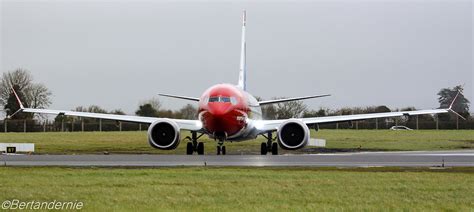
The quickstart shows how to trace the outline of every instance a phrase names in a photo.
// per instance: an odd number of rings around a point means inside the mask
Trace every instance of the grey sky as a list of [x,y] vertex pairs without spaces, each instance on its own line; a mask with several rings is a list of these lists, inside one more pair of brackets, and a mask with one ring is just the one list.
[[[52,109],[71,109],[80,105],[99,105],[109,110],[119,108],[133,114],[139,102],[150,98],[161,92],[192,96],[198,96],[211,85],[224,82],[237,83],[240,49],[241,11],[247,9],[247,42],[248,88],[251,93],[266,99],[275,96],[294,96],[331,93],[332,97],[306,101],[311,108],[328,107],[386,105],[391,108],[409,106],[425,109],[438,107],[436,92],[441,88],[466,83],[465,95],[474,103],[473,80],[472,1],[352,1],[248,2],[234,1],[220,2],[114,1],[1,1],[1,44],[0,67],[3,72],[20,67],[30,70],[37,81],[45,83],[54,93]],[[160,97],[166,108],[176,109],[189,102]]]

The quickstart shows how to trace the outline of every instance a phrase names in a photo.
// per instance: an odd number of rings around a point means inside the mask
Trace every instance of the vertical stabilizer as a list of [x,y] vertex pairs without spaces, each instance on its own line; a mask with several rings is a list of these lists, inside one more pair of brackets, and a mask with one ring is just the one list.
[[240,68],[239,77],[238,86],[244,90],[246,90],[246,46],[245,36],[246,18],[246,12],[244,9],[243,14],[242,34],[241,47],[241,51]]

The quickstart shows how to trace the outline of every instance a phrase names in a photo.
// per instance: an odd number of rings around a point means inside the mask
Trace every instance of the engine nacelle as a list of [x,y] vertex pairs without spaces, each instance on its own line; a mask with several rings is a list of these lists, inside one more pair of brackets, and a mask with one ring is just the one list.
[[148,141],[152,147],[165,150],[169,150],[174,149],[179,145],[180,141],[180,129],[178,125],[174,121],[167,119],[159,119],[151,124],[148,129]]
[[294,119],[290,119],[281,124],[277,132],[279,146],[284,149],[289,150],[294,150],[302,148],[306,146],[309,140],[310,132],[308,126],[302,122],[298,120]]

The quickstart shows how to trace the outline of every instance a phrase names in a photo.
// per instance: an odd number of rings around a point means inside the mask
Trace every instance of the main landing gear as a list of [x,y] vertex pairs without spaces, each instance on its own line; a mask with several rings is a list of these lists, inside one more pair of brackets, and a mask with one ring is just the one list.
[[203,155],[204,153],[204,143],[202,142],[198,142],[198,139],[204,134],[202,134],[199,136],[197,136],[197,132],[191,131],[192,135],[190,139],[189,137],[186,138],[190,140],[191,141],[187,143],[187,147],[186,152],[187,155],[191,155],[195,152],[197,152],[198,155]]
[[275,142],[273,142],[272,133],[273,132],[268,132],[266,136],[262,134],[266,139],[267,137],[267,142],[265,143],[266,142],[261,143],[261,155],[265,155],[269,152],[271,152],[273,156],[274,155],[278,155],[278,144]]

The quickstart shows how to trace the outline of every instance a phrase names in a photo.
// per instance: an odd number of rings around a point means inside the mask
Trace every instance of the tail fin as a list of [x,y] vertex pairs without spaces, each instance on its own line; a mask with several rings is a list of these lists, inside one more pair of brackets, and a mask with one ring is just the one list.
[[244,9],[243,14],[243,20],[242,31],[241,50],[240,68],[239,77],[238,86],[245,91],[247,89],[246,82],[246,44],[245,37],[246,17],[246,12]]

